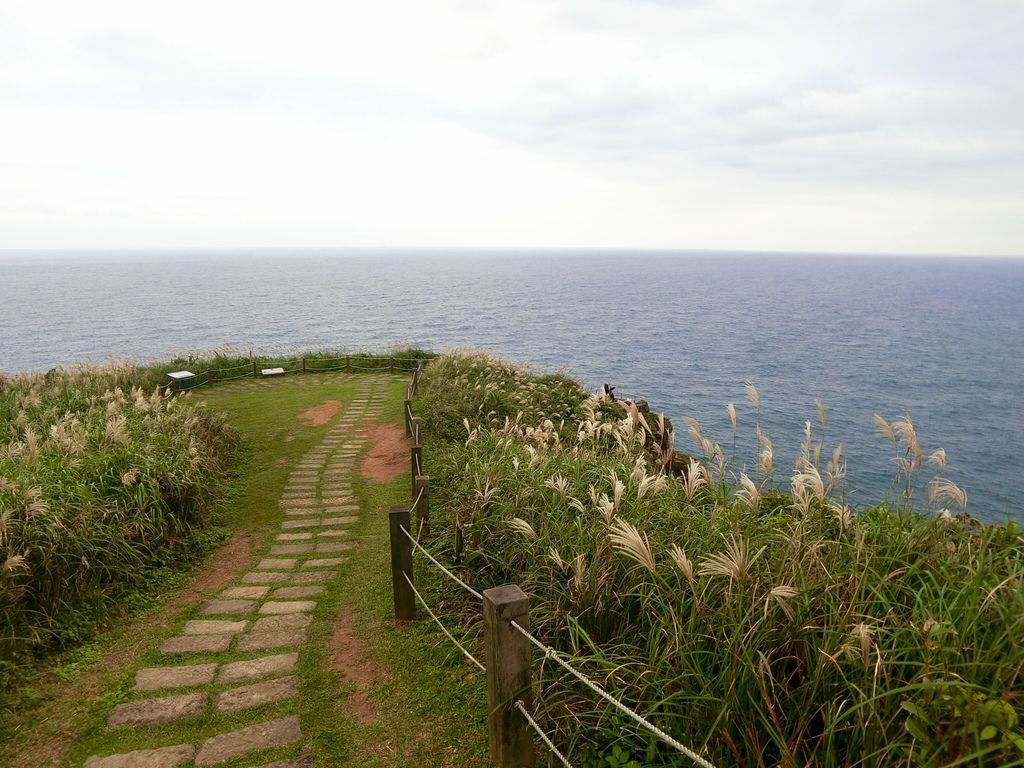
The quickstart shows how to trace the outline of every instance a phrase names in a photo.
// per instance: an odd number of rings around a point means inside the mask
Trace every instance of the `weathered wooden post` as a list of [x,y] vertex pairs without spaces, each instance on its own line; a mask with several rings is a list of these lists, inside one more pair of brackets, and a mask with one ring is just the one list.
[[304,374],[308,373],[307,372],[306,361],[306,357],[302,355],[301,362],[301,372]]
[[411,435],[414,445],[420,445],[421,425],[422,421],[421,417],[412,417],[410,421],[411,423]]
[[389,372],[393,372],[394,370],[394,365],[395,361],[393,357],[389,357]]
[[346,354],[345,357],[345,367],[346,371],[351,371],[350,356]]
[[415,497],[416,489],[415,482],[416,476],[422,474],[422,446],[415,444],[410,448],[410,457],[412,488],[413,497]]
[[393,582],[394,616],[396,621],[406,621],[415,618],[415,596],[409,583],[405,578],[406,574],[412,582],[413,576],[412,542],[401,529],[409,530],[409,509],[404,507],[395,507],[390,510],[389,519],[392,578]]
[[534,742],[530,726],[515,707],[515,702],[521,700],[527,710],[532,710],[531,665],[531,643],[510,624],[513,620],[526,631],[530,630],[527,598],[518,585],[504,585],[483,591],[483,606],[486,679],[487,679],[489,752],[491,765],[497,768],[532,768],[535,764]]
[[254,378],[258,378],[258,365],[255,359],[252,363],[253,369],[253,374]]
[[429,508],[430,486],[429,476],[421,475],[416,475],[414,482],[414,500],[418,499],[415,505],[416,533],[417,537],[424,536],[428,536],[430,531],[430,517]]
[[404,400],[404,416],[406,437],[412,437],[412,417],[411,413],[412,401],[407,392],[407,396]]

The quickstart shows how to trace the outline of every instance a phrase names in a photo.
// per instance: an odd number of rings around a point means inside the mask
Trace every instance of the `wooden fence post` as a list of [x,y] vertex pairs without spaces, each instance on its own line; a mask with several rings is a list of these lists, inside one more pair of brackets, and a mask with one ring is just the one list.
[[488,734],[491,765],[497,768],[532,768],[535,764],[534,742],[530,726],[515,707],[515,702],[521,700],[528,711],[532,709],[531,664],[531,643],[510,624],[513,619],[524,630],[529,631],[528,598],[517,585],[504,585],[484,591],[483,600],[485,659],[488,701]]
[[418,537],[424,537],[429,536],[430,528],[429,498],[430,496],[430,483],[429,476],[421,475],[416,475],[414,482],[414,499],[420,499],[415,505],[416,530],[414,534]]
[[345,357],[345,367],[346,371],[351,372],[350,356],[346,354]]
[[411,587],[403,575],[408,575],[410,581],[413,580],[412,542],[402,531],[401,527],[409,532],[409,509],[404,507],[393,507],[389,515],[391,563],[393,586],[394,612],[395,620],[400,622],[415,619],[415,597]]
[[416,489],[415,480],[417,475],[422,474],[422,446],[416,444],[411,447],[410,452],[411,477],[412,481],[412,489],[413,497],[415,497]]
[[252,364],[253,366],[253,374],[254,378],[258,378],[258,365],[256,361],[254,360]]
[[411,398],[407,397],[404,401],[404,416],[406,437],[412,437],[411,409],[412,403]]
[[411,435],[414,445],[420,445],[421,425],[422,421],[421,417],[411,417]]
[[302,356],[301,361],[301,370],[303,374],[306,374],[307,372],[306,364],[306,360],[305,356]]

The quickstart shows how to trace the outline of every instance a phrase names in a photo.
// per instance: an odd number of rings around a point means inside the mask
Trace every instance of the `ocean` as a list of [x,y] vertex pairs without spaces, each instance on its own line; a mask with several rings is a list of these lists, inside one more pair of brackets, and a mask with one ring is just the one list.
[[[967,489],[969,512],[985,520],[1024,519],[1024,260],[688,252],[461,250],[420,250],[312,250],[0,253],[0,371],[38,370],[119,356],[143,360],[231,345],[242,351],[289,352],[301,349],[378,350],[412,345],[439,350],[473,345],[549,370],[567,370],[595,389],[606,382],[664,412],[677,424],[677,448],[696,452],[680,420],[694,416],[731,457],[733,471],[752,471],[755,449],[753,409],[744,396],[744,382],[754,382],[762,398],[761,426],[776,446],[776,478],[786,482],[808,419],[828,453],[840,442],[848,461],[847,501],[862,505],[893,496],[893,448],[874,433],[872,416],[912,416],[925,452],[942,446],[950,457],[944,474]],[[738,407],[739,427],[734,441],[725,408],[730,401]],[[821,397],[829,413],[822,436],[813,404]],[[925,505],[923,484],[916,499]]]

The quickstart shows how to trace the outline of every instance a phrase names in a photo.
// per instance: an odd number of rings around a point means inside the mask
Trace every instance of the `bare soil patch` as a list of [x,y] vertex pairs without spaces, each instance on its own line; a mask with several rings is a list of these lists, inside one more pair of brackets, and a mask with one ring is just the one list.
[[356,688],[346,701],[346,706],[357,721],[363,724],[374,723],[377,718],[377,711],[368,696],[371,686],[382,678],[383,674],[381,670],[368,656],[362,643],[356,635],[354,627],[352,611],[345,611],[339,615],[333,625],[329,661],[331,668],[340,672],[344,680]]
[[321,426],[329,422],[342,408],[342,403],[338,400],[329,400],[307,410],[299,415],[300,420],[304,421],[311,426]]
[[111,690],[124,671],[134,667],[141,656],[153,646],[154,635],[178,619],[178,614],[212,595],[237,577],[251,564],[256,545],[265,537],[265,531],[237,530],[222,547],[210,556],[207,562],[191,580],[167,597],[166,601],[158,611],[135,622],[95,665],[71,682],[61,682],[52,674],[46,674],[35,686],[46,701],[40,708],[29,731],[16,735],[8,748],[0,752],[0,763],[4,764],[9,749],[16,757],[11,764],[45,768],[61,766],[68,748],[88,725],[93,704],[104,693]]
[[364,426],[362,431],[371,442],[371,448],[360,464],[360,471],[363,476],[374,482],[389,482],[400,476],[408,468],[409,450],[403,431],[392,424],[377,423]]

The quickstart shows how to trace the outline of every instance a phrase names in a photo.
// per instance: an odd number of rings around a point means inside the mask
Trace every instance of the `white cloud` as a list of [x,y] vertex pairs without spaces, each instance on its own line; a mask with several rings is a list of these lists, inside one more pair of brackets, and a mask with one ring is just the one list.
[[744,3],[599,0],[592,2],[445,0],[363,3],[176,2],[5,3],[0,0],[0,247],[271,245],[580,245],[1024,254],[1024,88],[1017,74],[1024,68],[1024,11],[1009,1],[823,4],[801,0]]

